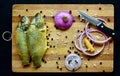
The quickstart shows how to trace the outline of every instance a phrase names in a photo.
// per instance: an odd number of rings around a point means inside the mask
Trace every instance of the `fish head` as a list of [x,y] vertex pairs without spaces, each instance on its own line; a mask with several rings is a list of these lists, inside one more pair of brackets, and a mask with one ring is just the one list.
[[22,17],[17,27],[18,28],[22,30],[23,31],[27,31],[29,22],[29,20],[27,16],[22,16]]
[[35,27],[39,29],[42,28],[44,25],[44,21],[40,13],[36,13],[36,14],[31,22],[31,25],[37,26]]

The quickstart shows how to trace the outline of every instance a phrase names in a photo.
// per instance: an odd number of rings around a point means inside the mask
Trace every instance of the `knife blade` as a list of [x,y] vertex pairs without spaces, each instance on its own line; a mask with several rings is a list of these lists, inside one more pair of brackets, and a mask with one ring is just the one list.
[[89,22],[96,26],[102,31],[106,34],[113,38],[115,38],[115,34],[114,30],[105,26],[104,23],[97,19],[93,17],[88,15],[85,13],[78,10],[79,14],[83,15],[81,16],[83,17]]

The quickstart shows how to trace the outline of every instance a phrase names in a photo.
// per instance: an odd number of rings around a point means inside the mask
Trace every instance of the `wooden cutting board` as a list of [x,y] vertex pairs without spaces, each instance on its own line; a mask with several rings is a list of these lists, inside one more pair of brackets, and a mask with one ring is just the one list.
[[[75,48],[72,42],[74,38],[74,35],[78,33],[78,29],[79,31],[83,31],[85,24],[84,22],[80,22],[80,20],[78,17],[79,14],[78,14],[77,10],[80,10],[87,13],[88,14],[95,17],[99,17],[106,20],[107,26],[108,27],[114,29],[114,9],[113,5],[109,4],[14,4],[12,8],[12,71],[15,72],[70,72],[65,68],[64,61],[65,60],[64,56],[70,54],[66,51],[71,51],[71,53],[74,53],[74,51],[77,51],[82,58],[82,64],[80,68],[76,71],[74,72],[112,72],[113,70],[113,64],[114,46],[113,48],[114,41],[110,42],[110,47],[108,50],[108,45],[107,43],[103,51],[98,55],[94,57],[90,57],[86,56],[81,52]],[[48,62],[46,63],[42,62],[42,66],[40,68],[36,69],[33,67],[33,63],[31,62],[30,66],[26,67],[24,67],[22,66],[20,56],[19,58],[17,47],[15,41],[15,29],[17,25],[20,20],[21,16],[26,15],[24,16],[28,16],[30,20],[34,17],[33,16],[38,12],[41,12],[46,22],[46,26],[48,26],[48,30],[47,35],[49,38],[48,40],[50,48],[47,51],[44,57],[44,59]],[[75,21],[72,26],[68,30],[64,31],[59,30],[54,27],[53,16],[54,15],[61,10],[71,11],[71,12],[74,17]],[[58,66],[62,68],[62,70],[56,68]],[[67,44],[65,46],[65,42],[66,40]],[[57,35],[59,32],[60,36]],[[60,60],[57,58],[60,57]],[[55,63],[58,62],[58,64]],[[66,37],[67,35],[67,39]],[[97,48],[99,48],[98,46]]]

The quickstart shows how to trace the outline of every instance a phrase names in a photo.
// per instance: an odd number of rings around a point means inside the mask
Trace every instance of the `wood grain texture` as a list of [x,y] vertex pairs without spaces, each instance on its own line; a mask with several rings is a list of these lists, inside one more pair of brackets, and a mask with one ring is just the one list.
[[[74,38],[74,35],[78,33],[77,30],[83,31],[84,27],[85,27],[85,23],[81,22],[80,21],[78,17],[79,13],[78,15],[77,10],[80,10],[87,13],[92,16],[102,18],[106,20],[107,27],[114,29],[114,9],[113,5],[109,4],[14,4],[12,8],[12,71],[15,72],[70,72],[65,68],[64,61],[65,60],[64,55],[68,55],[69,53],[66,51],[70,50],[72,54],[75,51],[77,51],[83,59],[82,60],[82,64],[80,68],[76,71],[74,72],[104,72],[102,71],[108,72],[112,72],[113,70],[113,65],[114,49],[114,45],[113,47],[114,41],[110,42],[110,47],[108,50],[108,46],[107,43],[103,51],[98,55],[94,57],[90,57],[86,56],[81,52],[77,50],[74,46],[72,42]],[[51,48],[48,49],[44,57],[44,59],[48,62],[46,63],[42,62],[42,66],[40,68],[36,69],[33,67],[33,63],[31,62],[30,66],[26,67],[23,67],[21,61],[21,60],[18,54],[17,47],[15,41],[15,29],[21,17],[19,17],[19,15],[23,16],[24,15],[28,16],[30,20],[31,20],[36,13],[42,11],[42,16],[45,15],[46,26],[48,26],[48,30],[47,35],[49,38],[48,41]],[[68,11],[71,10],[74,17],[75,21],[72,26],[68,30],[64,31],[59,30],[54,27],[54,24],[52,16],[56,14],[56,12],[61,11],[59,10],[64,10]],[[61,69],[63,70],[57,69],[57,66],[56,61],[58,61],[58,65],[63,68]],[[66,41],[68,42],[67,45],[64,45],[65,40]],[[58,33],[62,34],[59,36],[56,34]],[[74,47],[74,49],[70,49],[70,47]],[[110,22],[107,21],[109,17],[110,21]],[[58,60],[58,56],[59,58],[60,56],[60,60]],[[87,69],[86,67],[86,63],[88,67]],[[97,47],[96,49],[100,48],[101,47]],[[64,37],[67,36],[67,39]],[[101,66],[100,63],[100,62],[102,62]],[[50,35],[49,37],[48,35],[49,33]],[[101,9],[101,10],[98,9],[102,8]],[[28,11],[25,10],[28,9]],[[53,38],[53,40],[50,39]],[[94,66],[95,64],[96,66],[96,67]],[[88,8],[88,12],[87,10]],[[54,47],[55,45],[55,49]]]

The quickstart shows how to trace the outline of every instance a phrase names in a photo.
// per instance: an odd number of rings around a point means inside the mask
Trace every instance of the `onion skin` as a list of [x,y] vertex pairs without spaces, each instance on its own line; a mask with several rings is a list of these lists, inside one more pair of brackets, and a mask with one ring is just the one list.
[[[70,28],[73,23],[74,18],[73,17],[69,12],[65,11],[59,11],[54,17],[54,21],[56,28],[63,30],[65,30],[69,28]],[[65,22],[63,18],[66,17],[67,17],[68,20]]]

